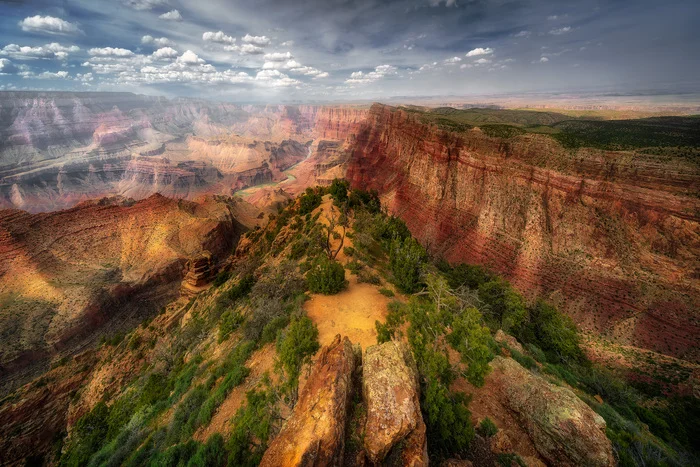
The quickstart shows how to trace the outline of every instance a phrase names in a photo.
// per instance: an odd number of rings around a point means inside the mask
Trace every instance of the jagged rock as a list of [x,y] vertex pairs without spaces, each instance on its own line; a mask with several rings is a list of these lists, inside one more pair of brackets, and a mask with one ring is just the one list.
[[188,260],[185,267],[186,273],[183,281],[182,288],[183,293],[195,293],[200,291],[212,281],[214,273],[213,255],[208,251],[203,251],[198,255]]
[[352,388],[352,374],[355,368],[355,357],[352,345],[348,339],[337,335],[332,343],[320,351],[307,382],[303,389],[291,416],[279,434],[271,443],[264,455],[260,466],[314,466],[337,465],[341,462],[344,454],[344,445],[347,408]]
[[365,427],[365,449],[370,460],[375,463],[381,462],[390,450],[400,442],[406,440],[402,453],[403,465],[427,465],[427,453],[425,428],[420,409],[418,378],[415,362],[406,344],[393,341],[367,348],[363,361],[363,395],[367,408],[367,419]]
[[490,363],[494,371],[493,377],[501,380],[503,404],[515,413],[527,431],[537,450],[549,463],[559,466],[611,466],[616,464],[610,440],[605,435],[606,422],[573,393],[570,389],[556,386],[533,374],[509,358],[497,357]]
[[507,334],[500,329],[495,333],[494,339],[498,342],[506,345],[510,348],[519,352],[522,353],[524,352],[522,345],[518,342],[516,338],[512,336]]
[[513,445],[505,430],[500,430],[489,439],[491,451],[496,454],[513,452]]

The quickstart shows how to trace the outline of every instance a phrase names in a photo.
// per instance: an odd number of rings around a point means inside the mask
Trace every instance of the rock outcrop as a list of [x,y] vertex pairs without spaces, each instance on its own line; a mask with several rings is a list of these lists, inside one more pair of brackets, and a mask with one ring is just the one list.
[[546,135],[526,134],[509,138],[490,137],[477,128],[460,133],[448,132],[421,121],[418,114],[376,104],[358,131],[346,174],[353,187],[377,190],[389,211],[403,219],[416,237],[431,248],[432,254],[454,261],[482,264],[508,277],[524,294],[548,297],[570,315],[585,332],[602,333],[620,343],[642,347],[696,361],[700,360],[700,327],[696,316],[700,304],[697,259],[700,255],[700,170],[696,164],[677,158],[669,160],[643,154],[589,149],[568,150]]
[[553,465],[564,466],[612,466],[616,463],[611,444],[605,433],[606,422],[568,388],[556,386],[533,374],[511,359],[498,356],[491,363],[494,372],[488,378],[497,381],[498,393],[502,404],[517,415],[518,420],[525,428],[540,455]]
[[0,317],[0,329],[13,339],[0,339],[0,394],[22,383],[46,367],[53,356],[70,354],[92,341],[108,324],[111,332],[126,328],[143,320],[143,313],[162,305],[176,296],[183,277],[183,266],[188,259],[206,250],[219,258],[232,250],[244,228],[246,204],[242,201],[208,198],[199,203],[154,195],[139,202],[116,198],[83,203],[69,210],[38,214],[14,210],[0,210],[0,296],[14,297],[3,302],[4,313]]
[[391,449],[403,441],[404,445],[401,453],[402,465],[423,466],[428,464],[427,449],[426,428],[422,418],[420,406],[418,373],[411,351],[405,343],[392,341],[383,344],[368,347],[363,358],[362,379],[363,396],[367,410],[364,443],[366,453],[372,463],[377,464],[382,462]]
[[344,446],[347,409],[352,389],[352,376],[356,363],[353,347],[349,340],[338,335],[331,344],[321,349],[293,412],[279,434],[270,444],[261,461],[261,466],[314,466],[339,465],[344,455]]

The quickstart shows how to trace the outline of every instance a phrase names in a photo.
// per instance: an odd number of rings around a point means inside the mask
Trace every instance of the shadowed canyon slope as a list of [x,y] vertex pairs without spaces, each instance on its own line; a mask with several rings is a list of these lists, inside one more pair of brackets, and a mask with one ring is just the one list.
[[126,330],[138,323],[159,306],[177,296],[186,260],[208,251],[217,260],[224,259],[235,245],[240,234],[254,223],[255,209],[241,200],[207,198],[199,203],[153,195],[147,199],[137,202],[117,198],[83,203],[71,209],[52,213],[34,214],[16,210],[0,210],[0,303],[3,311],[0,317],[0,371],[3,391],[23,381],[37,371],[45,371],[49,361],[58,355],[71,354],[92,342],[100,335],[120,329]]
[[584,330],[609,337],[619,342],[651,349],[697,361],[699,356],[700,254],[700,171],[696,163],[680,158],[660,158],[629,151],[619,152],[585,148],[568,149],[546,135],[525,134],[509,137],[491,137],[478,128],[453,133],[423,122],[418,114],[375,104],[358,134],[346,175],[354,186],[377,190],[391,211],[405,220],[411,230],[434,254],[450,260],[484,264],[510,278],[524,293],[548,297],[571,315]]
[[312,140],[343,140],[361,123],[367,109],[346,107],[296,106],[243,106],[190,99],[169,99],[122,93],[68,93],[2,92],[0,96],[0,208],[17,208],[35,212],[71,207],[81,201],[108,195],[117,195],[141,199],[157,192],[172,197],[192,199],[202,194],[229,194],[244,187],[285,180],[284,171],[307,158]]

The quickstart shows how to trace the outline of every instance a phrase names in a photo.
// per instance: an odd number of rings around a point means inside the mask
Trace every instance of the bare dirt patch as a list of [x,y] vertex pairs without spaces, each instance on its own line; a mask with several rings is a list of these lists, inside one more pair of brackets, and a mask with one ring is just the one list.
[[324,346],[331,343],[336,334],[348,337],[353,344],[358,343],[364,348],[377,343],[376,339],[375,320],[384,322],[388,313],[387,306],[390,299],[380,294],[375,286],[364,283],[358,283],[356,277],[347,273],[349,283],[347,289],[335,295],[314,295],[305,303],[304,308],[307,314],[314,322],[318,328],[320,345]]

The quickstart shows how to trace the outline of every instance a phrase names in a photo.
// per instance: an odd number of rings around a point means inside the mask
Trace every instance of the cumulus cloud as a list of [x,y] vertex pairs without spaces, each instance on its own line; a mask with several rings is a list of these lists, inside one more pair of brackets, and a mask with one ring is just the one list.
[[[265,50],[261,47],[256,46],[252,44],[244,44],[236,49],[243,55],[254,55],[263,54]],[[225,49],[227,50],[230,48],[228,47]]]
[[173,59],[177,58],[179,54],[178,51],[170,47],[165,47],[157,50],[153,52],[152,57],[157,60],[164,60]]
[[43,46],[32,47],[30,46],[20,46],[16,44],[10,44],[0,49],[0,55],[22,60],[41,59],[58,59],[62,60],[68,57],[69,53],[77,52],[81,49],[76,46],[63,46],[58,43],[51,43]]
[[165,37],[155,38],[149,35],[142,36],[141,42],[142,44],[153,45],[160,47],[171,47],[175,45],[173,41]]
[[560,35],[565,34],[571,31],[571,27],[567,26],[565,27],[553,29],[549,31],[549,34],[554,35]]
[[121,48],[106,47],[102,48],[92,48],[87,51],[91,56],[104,57],[129,57],[134,56],[133,52],[127,49]]
[[26,79],[69,79],[69,72],[61,70],[63,71],[53,72],[45,71],[41,73],[36,74],[30,71],[21,72],[19,75]]
[[159,18],[164,20],[173,21],[182,21],[183,19],[180,13],[177,9],[175,9],[163,14],[159,15]]
[[445,63],[450,64],[456,64],[460,62],[461,62],[462,59],[460,57],[454,56],[456,57],[449,58],[445,60]]
[[256,74],[255,81],[260,84],[272,87],[286,87],[298,85],[302,83],[277,70],[261,70]]
[[1,59],[0,60],[0,75],[5,75],[17,73],[18,69],[10,60],[3,58]]
[[266,46],[270,44],[270,39],[266,36],[253,36],[247,33],[241,40],[248,44],[252,44],[257,46],[262,47]]
[[474,61],[474,63],[478,65],[483,65],[491,63],[491,60],[485,58],[481,58]]
[[203,33],[202,39],[205,41],[218,43],[225,44],[233,44],[236,42],[236,38],[226,35],[223,31],[213,32],[210,31]]
[[449,7],[456,6],[456,0],[428,0],[428,2],[432,7],[436,7],[444,3],[446,7]]
[[530,36],[531,34],[531,32],[526,30],[522,30],[514,35],[516,37],[522,38],[526,38]]
[[123,0],[124,4],[134,9],[139,10],[150,10],[156,7],[164,6],[168,4],[167,0]]
[[281,62],[285,61],[290,60],[294,57],[293,56],[290,52],[283,53],[279,52],[274,52],[276,53],[271,53],[265,54],[263,58],[267,61],[272,62]]
[[287,40],[289,41],[285,41],[280,44],[283,47],[291,47],[296,43],[292,40]]
[[471,57],[491,54],[495,51],[491,48],[483,48],[479,47],[471,50],[466,54],[466,57]]
[[390,75],[396,74],[397,68],[391,65],[381,65],[376,67],[374,71],[366,73],[359,71],[351,73],[350,78],[346,79],[346,84],[367,84],[378,80]]
[[57,35],[65,35],[74,34],[79,31],[78,27],[74,24],[57,17],[35,15],[37,16],[28,17],[19,22],[19,25],[24,32],[36,32]]
[[203,64],[205,61],[199,57],[195,53],[190,50],[188,50],[181,55],[181,56],[177,58],[177,62],[183,64],[190,65]]

